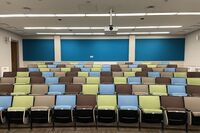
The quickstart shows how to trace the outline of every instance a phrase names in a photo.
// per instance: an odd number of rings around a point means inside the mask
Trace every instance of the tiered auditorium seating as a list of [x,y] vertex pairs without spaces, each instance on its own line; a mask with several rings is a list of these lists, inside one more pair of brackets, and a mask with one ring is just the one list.
[[187,72],[187,68],[180,68],[174,64],[160,64],[144,63],[140,64],[127,62],[122,64],[117,64],[113,65],[107,64],[94,64],[90,63],[86,64],[82,63],[74,64],[63,64],[52,62],[37,64],[32,64],[25,68],[19,68],[17,72],[5,72],[3,76],[0,80],[0,104],[0,114],[2,123],[8,123],[8,129],[10,129],[10,123],[30,123],[30,128],[32,128],[34,123],[42,122],[43,123],[53,123],[53,127],[58,123],[73,123],[75,127],[77,123],[86,123],[93,122],[97,127],[101,123],[115,123],[118,127],[122,123],[138,123],[140,128],[142,123],[161,123],[162,130],[165,125],[172,125],[176,124],[185,125],[187,131],[187,124],[194,125],[200,125],[200,110],[199,106],[200,86],[200,72]]

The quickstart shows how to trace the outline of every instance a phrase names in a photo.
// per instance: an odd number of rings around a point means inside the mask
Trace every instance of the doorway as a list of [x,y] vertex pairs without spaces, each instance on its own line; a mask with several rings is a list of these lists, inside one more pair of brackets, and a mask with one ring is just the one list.
[[13,72],[16,72],[18,67],[19,67],[19,49],[18,42],[16,41],[11,41],[11,55],[12,69]]

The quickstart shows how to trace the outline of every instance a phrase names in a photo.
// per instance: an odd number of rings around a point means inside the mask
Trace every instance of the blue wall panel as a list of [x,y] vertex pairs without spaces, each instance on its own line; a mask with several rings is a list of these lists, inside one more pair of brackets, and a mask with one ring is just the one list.
[[[61,40],[61,57],[62,61],[127,61],[129,53],[128,54],[129,43],[128,39],[90,39],[84,40],[86,39],[78,40],[70,40],[65,39]],[[93,58],[89,57],[92,56],[93,56]]]
[[52,39],[23,39],[23,60],[26,61],[53,61],[54,59],[54,40]]
[[136,39],[135,54],[135,60],[138,61],[183,61],[184,59],[185,40],[184,38],[167,38],[165,39]]

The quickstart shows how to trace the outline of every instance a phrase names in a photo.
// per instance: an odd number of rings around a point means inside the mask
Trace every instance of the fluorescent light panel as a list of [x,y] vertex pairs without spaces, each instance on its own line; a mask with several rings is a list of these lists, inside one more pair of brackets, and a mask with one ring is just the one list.
[[170,34],[170,32],[118,32],[117,35],[126,35],[133,34],[137,35],[142,34]]
[[105,33],[37,33],[35,34],[42,35],[105,35]]

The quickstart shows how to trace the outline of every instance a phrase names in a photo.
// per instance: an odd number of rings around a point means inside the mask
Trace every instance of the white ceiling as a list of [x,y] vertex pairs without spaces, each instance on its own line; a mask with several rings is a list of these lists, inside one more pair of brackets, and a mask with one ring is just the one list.
[[[108,13],[111,8],[113,9],[115,13],[129,13],[168,12],[200,12],[200,0],[0,0],[0,14],[61,14],[90,13],[94,14],[101,13]],[[0,18],[0,28],[2,28],[16,33],[22,35],[33,35],[37,32],[103,32],[103,30],[75,30],[71,31],[67,30],[25,30],[24,27],[101,27],[109,25],[109,17],[60,17],[63,21],[58,21],[58,17],[42,18],[33,18],[24,17],[20,18]],[[131,17],[113,17],[113,24],[116,26],[143,26],[182,25],[182,28],[170,29],[138,29],[134,31],[146,31],[150,32],[155,31],[168,31],[172,34],[186,34],[191,32],[200,28],[200,15],[195,16],[144,16],[144,20],[140,20],[141,17],[137,16]],[[155,8],[151,9],[146,8],[149,6],[155,6]],[[132,30],[121,30],[120,31],[129,32]],[[24,7],[32,8],[30,10],[24,9]]]

